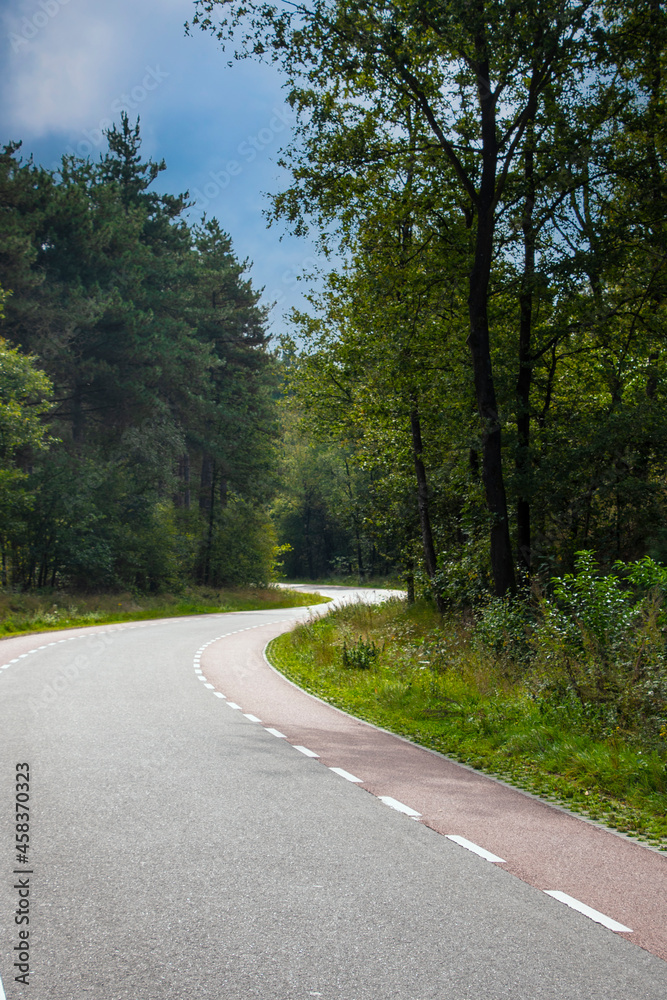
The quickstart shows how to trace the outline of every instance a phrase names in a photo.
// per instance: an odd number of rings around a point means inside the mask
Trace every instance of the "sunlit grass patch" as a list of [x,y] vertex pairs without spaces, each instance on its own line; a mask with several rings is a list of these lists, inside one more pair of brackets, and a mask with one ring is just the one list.
[[226,612],[285,608],[317,604],[329,600],[319,595],[273,587],[252,587],[221,590],[193,586],[180,594],[139,595],[128,593],[85,594],[67,593],[61,591],[23,592],[0,591],[0,636],[8,636],[82,626]]

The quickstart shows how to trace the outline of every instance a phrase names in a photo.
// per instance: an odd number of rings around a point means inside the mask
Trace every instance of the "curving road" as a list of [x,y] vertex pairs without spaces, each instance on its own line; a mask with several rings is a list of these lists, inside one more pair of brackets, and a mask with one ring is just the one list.
[[[571,1000],[663,1000],[667,993],[667,964],[661,960],[661,903],[667,859],[346,716],[300,692],[273,672],[262,659],[263,645],[308,612],[307,608],[177,619],[16,638],[0,643],[0,974],[7,1000],[30,996],[39,1000],[242,1000],[246,998],[350,1000]],[[30,765],[30,865],[19,864],[14,847],[17,763]],[[575,896],[632,931],[613,931],[563,904],[543,889]],[[534,855],[541,835],[551,845],[549,885]],[[462,837],[505,859],[488,861],[448,837]],[[592,863],[607,874],[598,893],[589,893]],[[17,955],[29,964],[28,985],[15,981]],[[29,909],[28,946],[14,918]],[[627,900],[617,898],[620,884],[628,887]]]

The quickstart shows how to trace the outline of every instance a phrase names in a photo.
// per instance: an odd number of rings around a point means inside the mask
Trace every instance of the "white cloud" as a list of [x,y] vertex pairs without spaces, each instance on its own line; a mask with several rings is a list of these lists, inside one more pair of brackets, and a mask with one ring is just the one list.
[[23,136],[38,137],[52,131],[70,131],[83,127],[91,121],[111,84],[119,63],[123,63],[121,38],[116,25],[96,16],[79,17],[74,3],[63,8],[29,40],[24,39],[30,20],[12,18],[13,25],[5,23],[11,42],[12,52],[8,77],[3,96],[8,124]]
[[145,50],[163,51],[174,43],[182,43],[183,22],[193,9],[192,0],[124,0],[111,4],[106,0],[25,0],[2,12],[3,33],[8,41],[8,65],[3,93],[4,123],[25,138],[37,138],[52,132],[75,132],[92,127],[102,118],[109,118],[111,107],[127,89],[140,84],[146,64]]

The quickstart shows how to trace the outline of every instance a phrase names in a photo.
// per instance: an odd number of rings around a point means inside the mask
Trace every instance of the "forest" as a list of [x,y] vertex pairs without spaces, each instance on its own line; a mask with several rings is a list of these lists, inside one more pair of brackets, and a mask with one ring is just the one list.
[[665,193],[665,11],[660,2],[511,2],[383,4],[242,5],[201,1],[196,22],[242,56],[279,64],[301,127],[282,157],[293,183],[271,200],[271,220],[318,239],[323,252],[338,261],[307,314],[294,316],[294,339],[285,344],[290,488],[278,508],[278,523],[294,548],[285,561],[291,572],[312,576],[334,562],[363,574],[390,564],[440,605],[469,604],[490,592],[502,597],[574,569],[577,551],[592,551],[606,570],[617,560],[665,559]]
[[149,189],[166,165],[141,160],[139,126],[124,118],[108,135],[108,152],[96,163],[65,155],[58,173],[22,161],[18,143],[6,145],[0,159],[0,285],[4,291],[0,369],[0,537],[3,584],[15,588],[167,590],[191,581],[214,586],[266,582],[271,575],[276,545],[267,509],[275,484],[277,368],[267,345],[264,311],[229,238],[214,218],[191,227],[182,218],[188,198],[158,195]]
[[2,318],[0,531],[3,584],[21,588],[50,587],[165,589],[185,580],[216,584],[267,581],[281,571],[289,577],[394,577],[443,608],[519,592],[573,570],[578,552],[588,551],[608,570],[617,561],[667,557],[664,309],[665,99],[663,78],[666,19],[661,3],[574,2],[402,4],[241,5],[200,1],[192,22],[237,53],[279,65],[299,124],[281,157],[292,183],[270,200],[270,221],[316,238],[331,266],[308,311],[291,316],[292,335],[270,346],[260,294],[217,219],[187,222],[188,199],[154,191],[165,164],[141,160],[139,126],[123,115],[98,163],[65,155],[57,172],[21,159],[20,142],[6,144],[0,161]]

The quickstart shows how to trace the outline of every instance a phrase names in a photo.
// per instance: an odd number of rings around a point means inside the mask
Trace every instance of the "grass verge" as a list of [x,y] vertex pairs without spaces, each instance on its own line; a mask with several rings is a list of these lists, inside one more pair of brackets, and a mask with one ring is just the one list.
[[569,704],[548,703],[535,697],[526,678],[515,674],[472,640],[470,626],[455,617],[443,624],[431,608],[391,600],[379,605],[350,605],[306,623],[272,641],[267,652],[275,667],[304,689],[353,714],[620,831],[667,850],[667,732],[658,744],[645,742],[635,733],[601,734]]
[[178,594],[139,595],[127,593],[112,593],[92,595],[51,591],[20,593],[0,590],[0,637],[5,637],[92,625],[225,612],[276,609],[316,604],[329,601],[323,596],[269,586],[216,590],[202,587],[190,588]]

